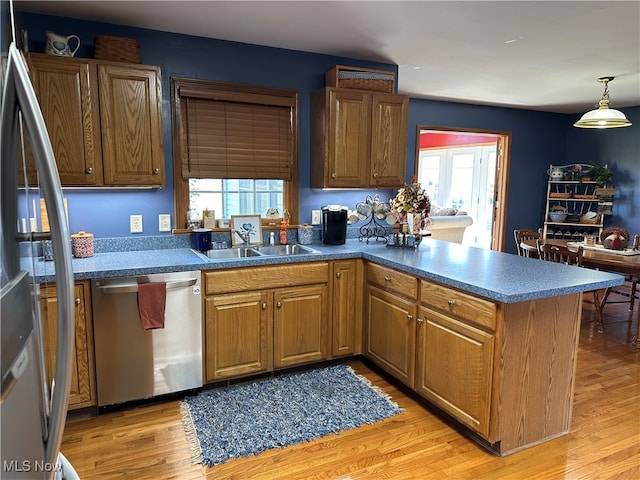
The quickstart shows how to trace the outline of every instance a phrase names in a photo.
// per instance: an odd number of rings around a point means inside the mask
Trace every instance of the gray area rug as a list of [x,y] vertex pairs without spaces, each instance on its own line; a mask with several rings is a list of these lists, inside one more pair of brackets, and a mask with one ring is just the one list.
[[339,365],[293,375],[284,376],[253,383],[200,393],[196,396],[185,398],[181,403],[182,418],[187,435],[193,446],[195,462],[210,466],[216,465],[237,457],[255,455],[267,449],[283,447],[376,422],[401,412],[400,408],[365,378],[355,374],[349,366]]

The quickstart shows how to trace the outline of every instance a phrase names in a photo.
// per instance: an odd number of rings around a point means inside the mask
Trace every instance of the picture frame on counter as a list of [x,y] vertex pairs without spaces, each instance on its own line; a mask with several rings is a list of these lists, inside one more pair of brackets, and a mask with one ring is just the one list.
[[244,240],[239,234],[249,234],[249,244],[254,245],[262,243],[261,217],[258,215],[232,215],[230,227],[232,230],[232,245],[242,245],[246,242]]
[[228,218],[220,218],[222,219],[218,219],[217,224],[218,222],[218,228],[230,228],[230,219]]

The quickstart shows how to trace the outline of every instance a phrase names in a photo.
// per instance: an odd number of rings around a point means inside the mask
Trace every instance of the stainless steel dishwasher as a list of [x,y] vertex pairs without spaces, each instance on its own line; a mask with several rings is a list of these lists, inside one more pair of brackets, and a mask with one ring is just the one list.
[[[98,405],[103,406],[121,403],[199,387],[203,386],[202,363],[202,322],[200,284],[200,271],[174,273],[92,280],[92,292]],[[145,330],[140,321],[137,298],[138,284],[146,282],[166,282],[166,304],[164,328]]]

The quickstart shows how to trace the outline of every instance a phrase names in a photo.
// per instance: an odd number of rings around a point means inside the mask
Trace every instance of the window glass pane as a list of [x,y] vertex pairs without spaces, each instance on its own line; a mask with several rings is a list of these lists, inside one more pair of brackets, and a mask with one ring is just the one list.
[[419,166],[418,181],[429,196],[432,203],[436,205],[440,205],[438,196],[440,180],[440,171],[441,159],[440,155],[430,155],[421,151],[419,162]]
[[454,154],[452,160],[452,178],[455,178],[455,182],[452,182],[450,187],[451,189],[452,208],[460,209],[470,211],[472,206],[471,203],[474,174],[474,153],[467,154]]
[[264,216],[268,209],[275,208],[282,213],[284,209],[284,180],[222,179],[189,179],[189,185],[190,191],[189,196],[190,204],[200,215],[204,209],[214,210],[216,218],[228,218],[232,215],[254,214]]

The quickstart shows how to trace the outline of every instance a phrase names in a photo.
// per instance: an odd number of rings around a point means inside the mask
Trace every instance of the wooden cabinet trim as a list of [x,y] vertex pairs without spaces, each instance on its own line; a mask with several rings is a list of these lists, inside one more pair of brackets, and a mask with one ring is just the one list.
[[394,269],[390,268],[371,262],[367,262],[366,270],[367,282],[377,285],[386,291],[393,292],[398,294],[416,300],[418,297],[418,279],[414,276],[400,272]]
[[426,306],[440,311],[448,315],[454,316],[487,329],[491,331],[495,331],[497,322],[497,304],[488,300],[448,287],[425,280],[421,280],[420,285],[420,295],[421,303]]
[[327,283],[329,276],[329,267],[328,262],[314,262],[308,263],[291,264],[257,267],[240,268],[216,271],[208,271],[204,273],[205,295],[277,288],[292,286]]

